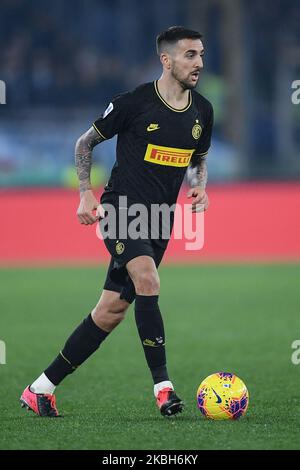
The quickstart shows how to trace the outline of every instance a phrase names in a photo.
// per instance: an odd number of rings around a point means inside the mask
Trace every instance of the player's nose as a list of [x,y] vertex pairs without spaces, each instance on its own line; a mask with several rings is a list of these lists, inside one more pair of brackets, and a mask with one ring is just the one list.
[[195,59],[194,66],[196,70],[201,70],[203,67],[203,60],[202,56],[199,55],[195,57]]
[[203,67],[203,61],[202,57],[199,57],[197,60],[197,67],[200,69],[204,68]]

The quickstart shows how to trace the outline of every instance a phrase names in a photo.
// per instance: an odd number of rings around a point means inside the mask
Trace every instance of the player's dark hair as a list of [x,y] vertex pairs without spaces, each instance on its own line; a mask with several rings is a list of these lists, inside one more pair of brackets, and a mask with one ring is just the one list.
[[173,45],[178,41],[182,39],[201,39],[203,35],[196,31],[187,29],[181,26],[173,26],[162,32],[156,37],[156,49],[159,56],[166,45]]

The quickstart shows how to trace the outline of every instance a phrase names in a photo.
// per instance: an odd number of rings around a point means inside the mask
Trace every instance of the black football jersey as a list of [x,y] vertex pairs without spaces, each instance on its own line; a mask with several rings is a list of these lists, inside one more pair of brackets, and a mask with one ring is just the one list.
[[189,90],[189,101],[187,106],[180,110],[173,108],[163,99],[158,90],[157,81],[141,85],[133,91],[122,94],[113,99],[106,109],[101,118],[95,121],[93,126],[104,139],[109,139],[117,134],[116,162],[113,167],[109,181],[100,200],[105,203],[107,194],[126,195],[131,201],[149,205],[166,203],[170,205],[175,203],[188,165],[196,164],[200,156],[205,156],[210,146],[213,121],[213,110],[210,102],[194,90]]

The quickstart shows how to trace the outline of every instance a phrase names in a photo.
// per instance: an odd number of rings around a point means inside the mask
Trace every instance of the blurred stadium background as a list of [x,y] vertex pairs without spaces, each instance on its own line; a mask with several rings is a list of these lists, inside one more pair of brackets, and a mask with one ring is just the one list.
[[[44,367],[72,329],[96,300],[106,270],[88,266],[106,263],[108,256],[93,227],[83,227],[77,221],[78,192],[74,164],[74,142],[103,111],[114,95],[160,77],[161,67],[155,52],[155,36],[168,26],[179,24],[203,32],[206,51],[204,69],[198,84],[198,90],[212,102],[215,110],[215,125],[211,150],[208,157],[210,209],[205,216],[205,246],[200,252],[184,252],[184,241],[172,241],[165,259],[173,264],[162,268],[165,310],[177,315],[178,331],[169,319],[171,364],[190,402],[196,382],[216,369],[235,368],[257,393],[258,403],[249,414],[256,427],[250,431],[248,426],[238,428],[240,440],[233,429],[217,427],[220,440],[215,443],[213,429],[206,427],[208,442],[197,442],[197,431],[189,432],[198,422],[181,421],[181,431],[174,424],[173,431],[178,430],[178,448],[230,448],[236,442],[239,447],[278,448],[298,446],[297,433],[277,423],[289,421],[294,426],[296,415],[292,407],[278,412],[279,398],[273,397],[272,410],[260,386],[265,380],[269,391],[275,385],[280,374],[292,390],[296,368],[290,364],[290,345],[298,331],[300,238],[300,106],[292,103],[292,82],[300,79],[300,5],[296,0],[225,0],[153,0],[147,3],[136,0],[1,0],[0,31],[0,79],[6,83],[6,104],[0,104],[0,191],[1,233],[0,256],[1,294],[0,299],[2,322],[0,338],[7,343],[8,362],[0,371],[5,380],[0,386],[10,398],[2,416],[10,424],[0,446],[10,448],[102,448],[111,444],[112,448],[142,448],[144,442],[150,448],[176,448],[171,433],[161,438],[154,421],[137,430],[135,440],[130,441],[134,419],[129,422],[122,407],[109,396],[102,396],[109,416],[111,402],[115,407],[115,419],[124,433],[122,439],[106,415],[104,425],[110,430],[100,444],[81,420],[77,420],[85,431],[73,441],[72,425],[64,445],[52,426],[47,438],[18,441],[18,431],[29,429],[33,421],[24,422],[16,405],[16,397],[28,380]],[[99,196],[115,159],[115,138],[98,146],[94,151],[93,182]],[[183,297],[193,296],[199,287],[199,305],[204,306],[206,315],[199,329],[192,333],[182,321]],[[118,382],[118,391],[129,397],[133,388],[115,377],[119,332],[102,351],[110,371],[100,383],[110,388],[111,379]],[[86,402],[76,394],[77,380],[97,379],[96,358],[78,373],[81,379],[69,378],[64,406],[74,416],[74,404],[81,400],[79,409],[84,410]],[[128,370],[131,382],[140,388],[146,374],[137,337],[134,344],[141,366],[133,360]],[[179,336],[184,330],[189,342],[185,351],[174,353]],[[191,301],[189,307],[192,322],[197,325],[200,306]],[[139,420],[145,399],[138,396],[133,414]],[[134,325],[120,341],[131,350]],[[203,354],[202,345],[209,351],[205,363],[194,356],[196,347]],[[94,419],[93,396],[88,389],[90,408],[88,416]],[[40,305],[51,324],[41,326]],[[182,357],[191,381],[184,377],[179,365]],[[264,412],[271,427],[265,432]],[[151,441],[150,430],[159,438]],[[185,202],[184,187],[180,199]],[[61,308],[70,313],[62,316]],[[157,412],[149,406],[149,414]],[[122,440],[127,432],[129,441]],[[46,270],[49,265],[60,266]],[[191,269],[184,265],[194,263]],[[214,322],[220,325],[216,332]]]

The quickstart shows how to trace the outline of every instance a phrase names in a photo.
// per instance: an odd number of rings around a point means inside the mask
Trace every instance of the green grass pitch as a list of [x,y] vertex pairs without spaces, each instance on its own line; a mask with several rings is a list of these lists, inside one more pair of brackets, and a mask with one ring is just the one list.
[[[61,420],[41,419],[19,407],[19,396],[25,386],[38,376],[58,352],[67,337],[96,302],[106,273],[104,267],[8,269],[0,269],[0,339],[6,343],[6,365],[0,365],[0,449],[142,449],[146,450],[237,449],[300,449],[300,365],[293,365],[291,361],[293,340],[300,339],[299,318],[299,289],[300,265],[228,265],[166,266],[161,268],[161,309],[165,322],[169,371],[179,396],[184,399],[186,406],[184,413],[170,419],[161,417],[154,402],[152,384],[136,329],[132,307],[124,321],[93,356],[77,371],[66,379],[57,390],[58,409],[65,415]],[[250,402],[247,414],[240,421],[209,421],[203,418],[197,408],[195,395],[198,385],[209,374],[220,370],[234,372],[246,382],[250,395]]]

